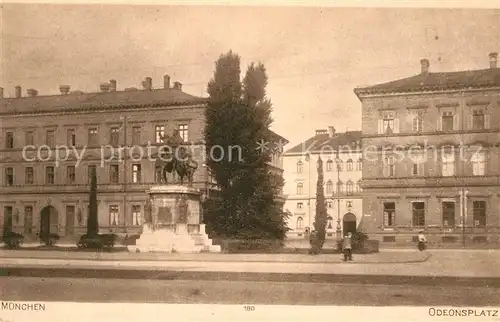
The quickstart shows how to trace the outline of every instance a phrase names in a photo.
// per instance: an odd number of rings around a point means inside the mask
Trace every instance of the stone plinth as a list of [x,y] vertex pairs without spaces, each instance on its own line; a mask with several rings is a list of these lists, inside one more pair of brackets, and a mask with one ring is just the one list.
[[143,226],[143,232],[137,241],[135,246],[130,246],[128,250],[143,252],[169,252],[192,253],[200,252],[204,251],[209,252],[220,252],[220,246],[213,245],[205,231],[205,225],[200,223],[201,203],[201,195],[198,189],[181,185],[168,184],[155,186],[148,191],[150,203],[150,210],[145,216],[145,222]]

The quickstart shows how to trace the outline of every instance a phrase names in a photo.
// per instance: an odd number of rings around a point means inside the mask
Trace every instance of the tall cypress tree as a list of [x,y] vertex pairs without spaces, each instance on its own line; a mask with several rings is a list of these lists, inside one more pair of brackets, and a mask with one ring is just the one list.
[[314,227],[317,233],[317,244],[318,250],[322,248],[324,244],[326,236],[327,212],[325,197],[324,192],[324,185],[323,162],[320,156],[317,163],[317,170],[318,176],[317,183],[316,206],[316,211],[315,218]]
[[270,151],[259,149],[258,141],[270,142],[271,104],[266,98],[265,89],[267,82],[267,76],[263,64],[250,65],[242,83],[240,79],[240,57],[231,51],[226,54],[221,55],[217,61],[213,79],[208,84],[209,101],[206,113],[206,145],[208,158],[207,163],[220,189],[219,198],[210,200],[204,204],[207,228],[218,235],[231,238],[248,239],[260,238],[273,239],[283,239],[287,230],[282,209],[275,201],[275,196],[283,184],[283,179],[270,172],[267,163],[270,159]]
[[87,223],[87,235],[89,238],[98,236],[99,229],[98,226],[98,216],[97,193],[97,180],[96,169],[92,167],[91,179],[91,183],[89,199],[89,205]]

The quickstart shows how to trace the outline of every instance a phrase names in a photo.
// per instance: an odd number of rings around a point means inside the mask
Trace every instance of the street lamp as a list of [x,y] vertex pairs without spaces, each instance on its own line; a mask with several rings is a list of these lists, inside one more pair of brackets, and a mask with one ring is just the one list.
[[336,233],[337,241],[340,241],[342,236],[341,235],[340,216],[340,172],[341,168],[340,159],[338,155],[337,156],[336,160],[337,174],[337,211],[338,209],[337,216],[337,220]]

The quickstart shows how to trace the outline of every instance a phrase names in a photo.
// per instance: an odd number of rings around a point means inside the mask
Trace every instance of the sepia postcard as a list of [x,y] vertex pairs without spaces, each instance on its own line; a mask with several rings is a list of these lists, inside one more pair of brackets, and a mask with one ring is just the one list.
[[500,5],[496,1],[467,4],[463,2],[278,1],[270,2],[205,1],[193,2],[4,2],[0,2],[0,322],[37,321],[415,321],[500,321]]

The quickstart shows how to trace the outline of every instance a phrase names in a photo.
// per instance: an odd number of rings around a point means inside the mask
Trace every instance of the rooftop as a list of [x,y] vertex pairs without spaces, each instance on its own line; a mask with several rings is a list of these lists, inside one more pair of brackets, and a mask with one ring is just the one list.
[[360,147],[361,143],[361,131],[348,131],[341,133],[335,133],[330,127],[330,131],[326,130],[317,130],[316,135],[297,145],[286,151],[284,155],[291,154],[303,154],[309,152],[313,153],[316,152],[327,152],[348,147],[355,149]]

